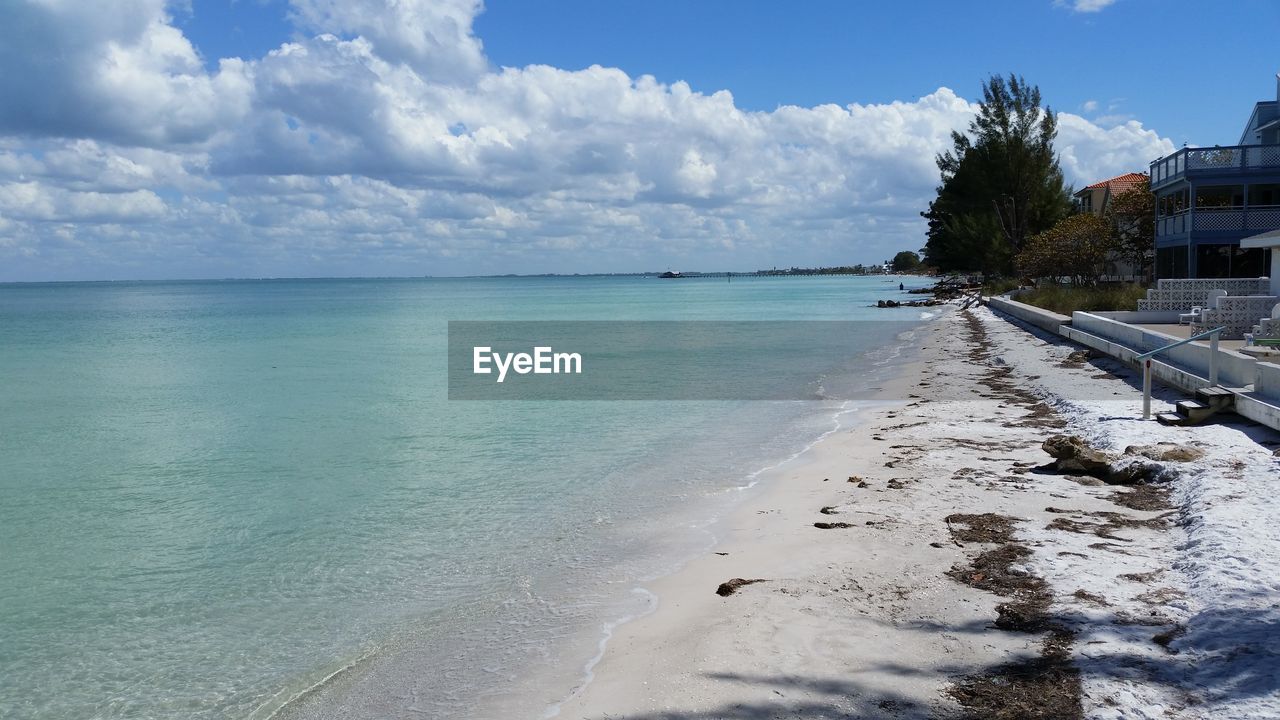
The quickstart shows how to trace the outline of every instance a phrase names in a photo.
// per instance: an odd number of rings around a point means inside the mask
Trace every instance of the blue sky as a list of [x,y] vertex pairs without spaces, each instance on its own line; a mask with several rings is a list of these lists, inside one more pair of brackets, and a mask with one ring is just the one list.
[[740,107],[769,111],[779,105],[911,100],[945,85],[973,98],[980,80],[994,73],[1019,72],[1040,86],[1047,101],[1058,110],[1081,111],[1088,100],[1099,102],[1097,113],[1137,117],[1179,143],[1224,144],[1236,141],[1251,103],[1274,96],[1274,73],[1280,70],[1276,41],[1280,28],[1280,3],[1263,0],[1217,3],[1158,0],[1119,0],[1095,12],[1076,12],[1067,4],[1021,0],[973,3],[861,2],[810,0],[802,3],[744,2],[729,0],[634,2],[557,1],[555,14],[545,13],[546,3],[499,0],[489,2],[476,27],[493,62],[507,66],[539,62],[573,69],[599,62],[666,80],[684,79],[699,90],[731,89]]
[[[972,97],[981,78],[1017,71],[1037,84],[1055,109],[1080,112],[1091,99],[1099,106],[1088,115],[1142,118],[1178,144],[1233,143],[1244,123],[1243,110],[1223,113],[1222,108],[1242,108],[1274,94],[1274,71],[1280,71],[1280,56],[1274,47],[1280,27],[1280,2],[1257,0],[1212,4],[1171,0],[1120,0],[1094,12],[1077,12],[1067,3],[1008,0],[971,6],[955,3],[867,3],[844,0],[808,0],[802,4],[732,0],[554,0],[488,0],[474,27],[492,64],[518,67],[535,63],[576,70],[595,64],[617,67],[634,76],[650,74],[665,82],[684,80],[699,91],[731,90],[739,107],[767,111],[786,104],[804,106],[915,99],[945,85]],[[191,13],[179,13],[179,24],[207,58],[263,55],[294,34],[285,0],[194,0]],[[1198,62],[1172,60],[1193,50],[1209,60]],[[997,36],[976,42],[995,28]],[[1185,102],[1192,89],[1198,102]]]
[[1078,184],[1137,169],[1178,144],[1234,144],[1253,102],[1274,96],[1280,4],[1261,1],[1214,4],[1147,0],[1024,0],[973,4],[943,3],[587,1],[469,0],[113,0],[85,7],[52,0],[17,0],[0,9],[0,91],[13,100],[0,110],[0,280],[309,275],[443,274],[762,267],[876,261],[924,241],[919,216],[937,181],[931,158],[967,120],[983,77],[1016,70],[1040,86],[1047,102],[1062,114],[1059,147],[1068,179]]

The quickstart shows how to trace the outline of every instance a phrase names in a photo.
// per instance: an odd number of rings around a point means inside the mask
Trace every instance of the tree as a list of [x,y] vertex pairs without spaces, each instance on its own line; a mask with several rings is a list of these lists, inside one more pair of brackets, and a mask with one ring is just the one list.
[[921,264],[920,258],[915,252],[909,251],[902,251],[897,253],[891,261],[891,265],[894,272],[909,272],[918,268]]
[[1155,201],[1148,179],[1110,198],[1105,213],[1105,217],[1115,237],[1116,253],[1135,268],[1136,274],[1147,277],[1154,263],[1155,255]]
[[1074,285],[1092,284],[1104,273],[1108,257],[1116,247],[1116,237],[1110,225],[1103,219],[1091,213],[1082,213],[1065,218],[1048,230],[1031,237],[1017,257],[1017,269],[1024,275],[1034,278],[1069,278]]
[[922,215],[928,222],[926,261],[944,271],[981,271],[997,275],[1011,271],[1014,259],[1030,237],[1048,229],[1069,212],[1070,196],[1051,143],[1056,136],[1056,115],[1047,107],[1042,108],[1039,88],[1012,74],[1008,79],[995,75],[983,84],[983,100],[966,133],[952,132],[953,149],[936,157],[942,180],[936,198]]

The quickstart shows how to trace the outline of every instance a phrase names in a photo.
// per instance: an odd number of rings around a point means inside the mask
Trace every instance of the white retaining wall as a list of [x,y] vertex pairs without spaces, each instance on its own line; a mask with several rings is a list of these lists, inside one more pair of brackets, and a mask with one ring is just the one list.
[[1091,314],[1125,323],[1136,324],[1174,324],[1179,322],[1179,312],[1173,311],[1098,311]]
[[[1075,312],[1070,327],[1124,346],[1131,351],[1122,360],[1133,362],[1136,355],[1179,341],[1177,337],[1128,324],[1093,313]],[[1167,351],[1154,358],[1154,365],[1164,365],[1194,377],[1176,377],[1171,383],[1188,390],[1207,385],[1211,349],[1206,345],[1188,343]],[[1256,379],[1255,358],[1229,350],[1218,350],[1219,384],[1230,387],[1242,387],[1254,384]],[[1275,396],[1280,399],[1280,392]]]
[[[989,306],[995,310],[1093,349],[1132,365],[1138,365],[1137,355],[1182,340],[1177,337],[1140,327],[1137,323],[1156,324],[1177,322],[1177,312],[1158,311],[1074,313],[1070,318],[1005,297],[989,298]],[[1253,357],[1229,350],[1218,350],[1218,384],[1236,389],[1235,410],[1237,414],[1280,431],[1280,364],[1259,361]],[[1211,349],[1206,345],[1188,343],[1164,352],[1152,359],[1152,375],[1157,380],[1190,393],[1209,384],[1208,378]]]
[[1280,397],[1280,364],[1258,361],[1255,365],[1257,376],[1254,389],[1256,393],[1266,396],[1275,397]]
[[1060,334],[1061,325],[1070,324],[1071,318],[1057,313],[1016,301],[1007,296],[989,297],[988,306],[994,309],[1052,333]]
[[1280,393],[1280,364],[1258,361],[1255,365],[1257,376],[1253,392],[1236,394],[1234,411],[1240,415],[1270,427],[1280,429],[1280,408],[1277,404]]

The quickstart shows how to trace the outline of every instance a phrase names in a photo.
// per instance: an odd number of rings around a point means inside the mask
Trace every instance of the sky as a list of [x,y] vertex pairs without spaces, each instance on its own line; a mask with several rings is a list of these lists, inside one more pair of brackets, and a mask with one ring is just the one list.
[[1010,0],[972,3],[722,0],[168,0],[7,0],[0,4],[0,265],[0,282],[9,281],[731,270],[876,262],[924,244],[923,211],[939,183],[934,158],[972,118],[982,81],[993,73],[1017,72],[1036,85],[1059,118],[1058,152],[1068,181],[1077,186],[1135,170],[1182,145],[1235,144],[1254,102],[1275,97],[1280,3],[1264,0],[1218,3],[1165,0]]

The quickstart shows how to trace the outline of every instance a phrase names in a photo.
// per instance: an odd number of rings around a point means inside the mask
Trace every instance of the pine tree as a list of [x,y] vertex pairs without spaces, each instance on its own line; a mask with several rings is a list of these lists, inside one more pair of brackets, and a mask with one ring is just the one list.
[[942,180],[935,199],[923,215],[928,222],[926,261],[944,271],[982,271],[989,274],[1010,274],[1014,258],[1031,236],[1048,229],[1070,211],[1070,196],[1052,146],[1056,133],[1056,115],[1047,107],[1042,108],[1039,88],[1012,74],[1008,79],[995,75],[983,84],[983,99],[967,133],[952,132],[953,149],[936,157]]

